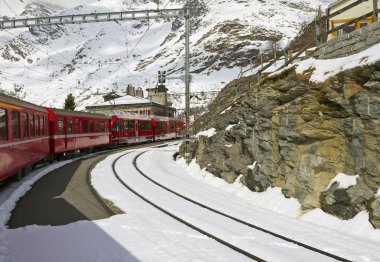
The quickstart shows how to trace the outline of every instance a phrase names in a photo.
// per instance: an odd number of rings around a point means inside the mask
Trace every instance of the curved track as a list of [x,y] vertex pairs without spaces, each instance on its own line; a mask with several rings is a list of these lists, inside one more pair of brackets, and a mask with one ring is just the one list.
[[[235,221],[241,224],[260,231],[273,236],[280,239],[299,246],[309,250],[320,254],[338,261],[351,262],[351,260],[346,259],[300,242],[286,237],[284,236],[255,225],[219,211],[189,198],[161,184],[150,177],[146,174],[139,168],[137,164],[137,159],[146,152],[142,152],[135,157],[133,161],[133,164],[136,170],[144,177],[156,185],[169,192],[191,203],[215,213],[224,217]],[[120,182],[129,190],[138,196],[146,202],[182,223],[213,239],[230,248],[254,260],[259,261],[265,261],[265,260],[253,254],[247,252],[238,247],[227,242],[210,233],[209,233],[198,227],[182,219],[171,212],[165,209],[154,203],[132,188],[126,183],[120,177],[117,173],[115,166],[117,161],[118,161],[127,154],[124,154],[115,160],[112,167],[115,175]]]

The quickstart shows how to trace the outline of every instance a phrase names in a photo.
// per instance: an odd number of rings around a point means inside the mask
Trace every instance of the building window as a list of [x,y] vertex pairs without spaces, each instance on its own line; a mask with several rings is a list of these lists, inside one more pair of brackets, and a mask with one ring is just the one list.
[[13,139],[19,139],[20,137],[20,113],[17,111],[12,111],[12,135]]
[[23,113],[22,115],[23,127],[23,137],[25,138],[29,136],[29,130],[28,126],[29,124],[28,115],[27,113]]
[[3,109],[0,109],[0,141],[3,141],[8,140],[8,133],[7,129],[8,125],[7,120],[7,111]]

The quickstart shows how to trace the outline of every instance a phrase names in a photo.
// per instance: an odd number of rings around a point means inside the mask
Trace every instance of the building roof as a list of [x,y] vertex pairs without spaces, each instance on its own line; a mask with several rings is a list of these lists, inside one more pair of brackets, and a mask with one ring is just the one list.
[[128,95],[121,97],[110,100],[106,102],[104,102],[97,104],[89,106],[88,107],[106,106],[115,105],[126,105],[145,104],[149,104],[152,102],[148,99],[139,97],[129,96],[131,95]]

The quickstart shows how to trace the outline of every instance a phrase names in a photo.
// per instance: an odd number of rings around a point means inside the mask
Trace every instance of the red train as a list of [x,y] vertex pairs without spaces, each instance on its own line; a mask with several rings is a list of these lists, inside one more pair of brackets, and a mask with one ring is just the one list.
[[95,149],[124,144],[130,144],[170,139],[180,137],[182,126],[181,122],[172,118],[141,115],[134,114],[109,116],[98,114],[41,107],[0,93],[0,181],[14,175],[21,178],[32,169],[35,164],[42,160],[48,160],[53,161],[62,158],[65,154],[77,151],[91,151]]

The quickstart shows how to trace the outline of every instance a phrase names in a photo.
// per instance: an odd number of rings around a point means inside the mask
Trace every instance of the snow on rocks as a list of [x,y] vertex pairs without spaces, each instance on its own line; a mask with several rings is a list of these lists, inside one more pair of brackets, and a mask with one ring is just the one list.
[[196,137],[205,136],[210,138],[211,137],[215,135],[216,133],[216,129],[214,128],[210,128],[210,129],[203,131],[200,132],[195,135]]
[[349,176],[343,173],[339,173],[336,177],[332,179],[326,189],[327,191],[336,181],[339,185],[338,184],[338,189],[346,189],[350,187],[351,186],[355,186],[357,183],[357,179],[359,176],[360,175],[350,176]]

